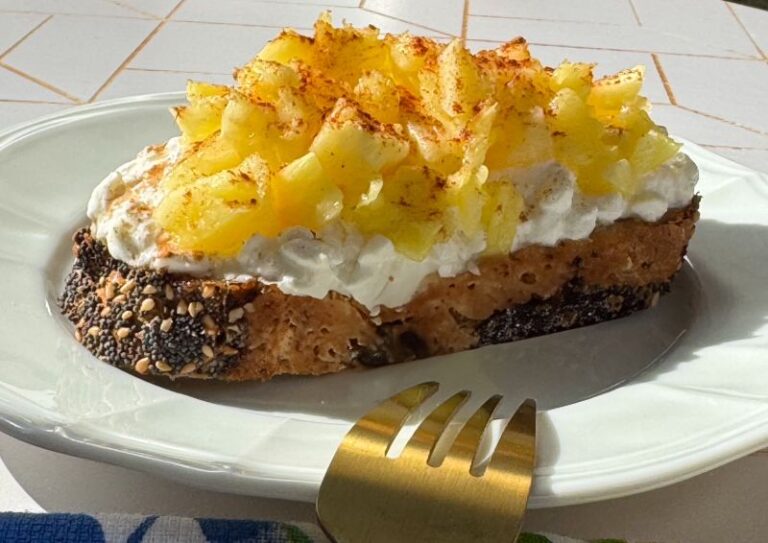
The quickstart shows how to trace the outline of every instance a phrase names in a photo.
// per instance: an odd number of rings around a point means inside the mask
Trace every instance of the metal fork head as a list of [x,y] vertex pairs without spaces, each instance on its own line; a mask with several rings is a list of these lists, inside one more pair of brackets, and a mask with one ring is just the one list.
[[515,541],[520,531],[530,489],[535,457],[535,404],[531,399],[523,402],[505,428],[486,467],[478,470],[479,444],[502,397],[495,396],[487,400],[463,426],[446,453],[440,453],[450,422],[470,397],[470,392],[462,391],[445,400],[422,421],[400,455],[393,459],[386,454],[408,418],[438,390],[438,384],[430,382],[414,386],[386,400],[370,411],[353,426],[338,449],[322,483],[317,502],[317,516],[323,528],[335,542],[400,543],[438,541],[446,543]]

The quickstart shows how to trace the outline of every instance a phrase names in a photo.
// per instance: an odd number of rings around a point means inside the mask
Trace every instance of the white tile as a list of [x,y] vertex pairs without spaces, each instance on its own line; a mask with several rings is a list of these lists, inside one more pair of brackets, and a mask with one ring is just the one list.
[[472,39],[505,41],[523,35],[529,42],[550,45],[656,52],[723,56],[730,57],[744,57],[745,54],[737,53],[720,46],[710,35],[701,37],[701,41],[696,41],[689,37],[644,27],[611,25],[573,22],[561,22],[470,16],[468,24],[468,37]]
[[573,62],[596,63],[595,76],[600,77],[612,74],[626,68],[630,68],[640,64],[646,66],[646,74],[642,94],[654,103],[669,103],[669,98],[664,88],[661,78],[649,53],[636,52],[613,51],[594,49],[572,48],[538,45],[530,45],[531,53],[546,65],[556,66],[565,59]]
[[510,1],[488,0],[470,0],[470,14],[503,17],[508,17],[565,21],[585,21],[617,24],[636,25],[636,20],[628,1],[620,0],[548,0],[544,3],[540,0],[520,0]]
[[708,146],[707,149],[715,153],[723,156],[735,162],[768,174],[768,149],[741,149],[725,148],[713,146]]
[[157,20],[117,18],[99,18],[67,16],[55,16],[7,56],[4,62],[81,99],[89,99],[97,90],[158,24]]
[[768,63],[757,61],[712,58],[686,57],[666,55],[660,55],[659,59],[678,103],[691,109],[703,112],[764,132],[768,126],[768,109],[766,105],[766,89],[768,89]]
[[31,120],[44,115],[66,109],[71,106],[56,104],[50,104],[25,102],[0,102],[0,131],[8,127],[16,124]]
[[105,99],[144,94],[175,91],[184,91],[188,79],[223,84],[233,84],[231,74],[205,74],[190,72],[173,72],[130,70],[125,70],[100,94],[99,99]]
[[0,11],[9,10],[55,14],[70,14],[104,16],[141,17],[141,15],[134,11],[121,6],[115,3],[103,0],[0,0]]
[[732,124],[671,105],[654,105],[651,112],[652,119],[659,124],[667,127],[670,134],[685,138],[701,145],[712,145],[732,147],[756,147],[768,149],[768,135],[758,133]]
[[422,34],[427,33],[425,28],[404,22],[379,14],[355,8],[335,7],[326,8],[317,5],[303,4],[280,4],[260,1],[242,0],[220,0],[214,3],[204,0],[187,0],[173,16],[173,20],[201,22],[213,22],[237,24],[267,26],[275,28],[290,27],[301,29],[311,29],[318,16],[327,9],[331,12],[335,23],[340,24],[342,20],[358,26],[374,25],[384,32],[402,32],[408,30]]
[[154,37],[132,61],[128,67],[136,68],[198,72],[226,73],[247,62],[256,55],[266,42],[276,36],[275,29],[269,28],[214,24],[169,22]]
[[174,7],[178,4],[180,0],[119,0],[120,4],[128,8],[131,8],[145,14],[151,15],[157,17],[164,17],[168,15]]
[[768,53],[768,11],[732,3],[730,5],[734,11],[738,19],[744,26],[752,38],[764,53]]
[[17,42],[46,19],[46,15],[34,14],[1,13],[0,16],[0,55]]
[[714,42],[721,48],[745,55],[755,56],[757,52],[722,0],[633,0],[643,27],[660,31],[701,43]]
[[423,0],[416,2],[409,0],[367,0],[365,4],[365,10],[387,15],[455,36],[460,35],[463,17],[464,0]]
[[65,104],[71,104],[71,102],[64,97],[55,93],[36,83],[0,66],[0,100],[42,101],[49,102],[59,102]]

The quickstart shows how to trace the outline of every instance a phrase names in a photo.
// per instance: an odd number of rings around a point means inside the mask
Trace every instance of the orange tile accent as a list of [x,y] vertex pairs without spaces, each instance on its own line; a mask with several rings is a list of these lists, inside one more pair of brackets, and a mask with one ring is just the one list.
[[704,112],[685,106],[679,104],[675,104],[680,108],[687,111],[706,117],[752,132],[757,134],[764,135],[768,135],[768,132],[753,128],[709,113]]
[[738,15],[733,8],[728,2],[724,2],[726,6],[733,16],[739,25],[745,33],[750,41],[763,59],[768,60],[768,56],[760,47],[746,27],[741,20]]
[[673,93],[671,85],[662,66],[659,57],[655,52],[651,54],[655,67],[663,83],[666,92],[671,104],[673,105],[677,105],[677,101]]
[[385,13],[362,7],[362,11],[372,13],[394,20],[412,25],[433,32],[442,36],[450,36],[451,34],[432,28],[419,24]]
[[180,8],[186,0],[180,0],[174,7],[142,41],[125,59],[88,100],[88,102],[93,102],[115,79],[149,42],[165,25],[168,21]]
[[634,4],[633,0],[627,0],[629,4],[635,18],[638,24],[638,26],[643,26],[638,12],[635,5]]
[[464,0],[463,12],[462,16],[461,37],[462,42],[466,42],[468,26],[470,9],[470,0]]
[[0,60],[9,54],[21,44],[30,36],[49,21],[54,15],[50,15],[42,21],[25,34],[15,42],[8,48],[0,53]]
[[19,76],[43,87],[59,95],[76,104],[84,103],[79,98],[75,97],[56,87],[48,83],[0,61],[0,66],[10,71]]
[[105,0],[117,6],[125,9],[145,16],[152,19],[162,19],[162,17],[146,12],[129,5],[124,4],[117,0]]

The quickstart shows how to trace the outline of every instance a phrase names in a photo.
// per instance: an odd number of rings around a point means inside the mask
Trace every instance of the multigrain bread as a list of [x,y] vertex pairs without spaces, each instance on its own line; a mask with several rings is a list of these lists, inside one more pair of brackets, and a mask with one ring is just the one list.
[[596,229],[587,240],[565,240],[552,247],[530,246],[505,256],[484,257],[478,261],[478,270],[447,278],[429,276],[409,303],[397,308],[384,308],[375,316],[351,298],[333,292],[322,299],[284,294],[276,287],[253,281],[241,283],[209,280],[131,267],[111,257],[105,248],[86,228],[74,235],[74,266],[68,277],[60,303],[65,315],[75,324],[75,337],[99,358],[118,367],[138,373],[229,380],[266,380],[278,375],[320,375],[360,366],[380,366],[527,338],[618,318],[655,305],[681,266],[698,217],[698,197],[685,208],[670,210],[654,224],[630,218]]

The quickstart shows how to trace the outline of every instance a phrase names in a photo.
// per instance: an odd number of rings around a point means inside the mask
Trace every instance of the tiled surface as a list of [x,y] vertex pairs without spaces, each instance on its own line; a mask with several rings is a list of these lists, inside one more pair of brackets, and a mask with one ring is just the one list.
[[465,38],[471,49],[491,48],[519,34],[527,38],[535,55],[550,66],[563,60],[596,62],[599,76],[641,63],[647,67],[644,93],[655,106],[655,118],[675,133],[751,166],[768,170],[768,109],[764,105],[768,79],[768,12],[715,0],[391,0],[0,0],[0,127],[47,112],[57,104],[74,104],[129,95],[182,89],[187,78],[227,82],[233,68],[248,61],[284,25],[308,32],[320,11],[330,10],[337,22],[344,20],[357,25],[374,24],[386,32],[408,31],[446,41],[455,36]]
[[[343,19],[358,25],[374,24],[387,32],[409,31],[445,41],[454,36],[465,38],[472,49],[490,48],[519,34],[527,37],[534,53],[550,66],[563,60],[597,62],[600,75],[638,64],[647,65],[645,93],[654,105],[653,116],[670,131],[753,168],[768,171],[768,110],[765,96],[768,89],[768,12],[715,0],[171,0],[0,0],[0,128],[61,110],[81,102],[182,89],[187,78],[227,82],[234,67],[245,62],[284,25],[307,30],[320,12],[330,8],[337,22]],[[607,505],[572,508],[574,523],[566,524],[567,511],[536,515],[551,527],[601,526],[602,519],[637,513],[638,523],[625,522],[630,532],[650,537],[658,532],[643,529],[654,517],[642,516],[643,502],[619,511],[616,500]],[[702,529],[694,540],[669,516],[668,540],[723,541],[716,531]],[[21,501],[4,502],[2,490],[14,475],[0,469],[0,509],[27,507]],[[682,492],[677,498],[697,505],[695,491]],[[584,529],[572,535],[628,535]],[[68,459],[90,473],[93,468],[82,460]],[[285,503],[278,514],[262,515],[289,519]],[[182,490],[159,501],[181,500]],[[186,514],[211,514],[205,508]],[[113,485],[127,485],[128,475]],[[754,469],[756,479],[766,472]],[[35,496],[45,506],[46,496]],[[750,458],[765,459],[765,452]]]

